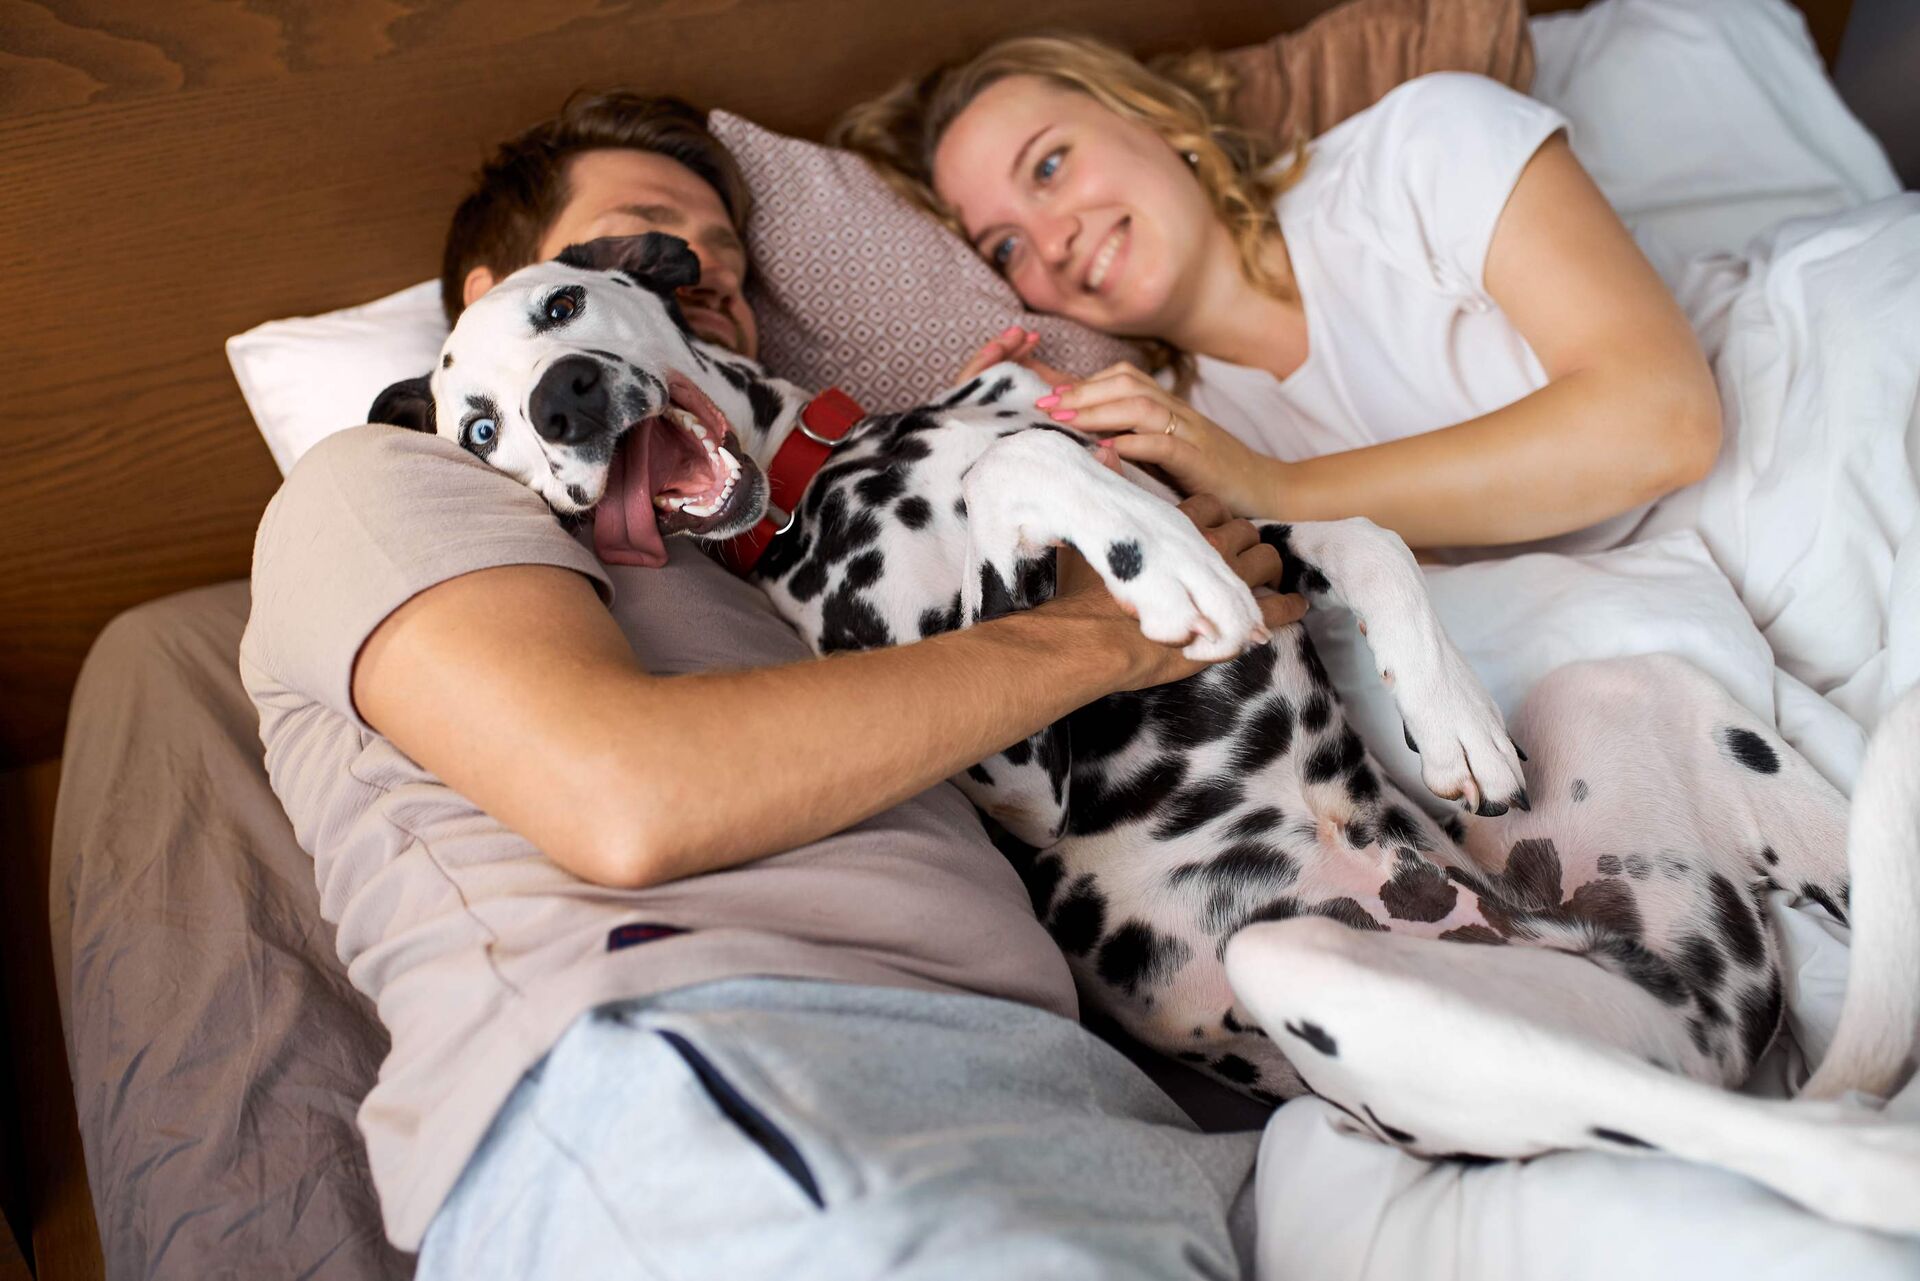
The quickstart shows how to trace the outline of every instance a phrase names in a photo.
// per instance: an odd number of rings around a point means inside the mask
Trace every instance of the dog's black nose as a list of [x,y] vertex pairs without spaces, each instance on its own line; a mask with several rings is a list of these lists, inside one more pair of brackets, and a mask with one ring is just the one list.
[[533,426],[540,437],[555,444],[578,444],[605,428],[608,415],[608,394],[600,363],[589,356],[571,355],[555,361],[542,375],[532,393],[529,405]]

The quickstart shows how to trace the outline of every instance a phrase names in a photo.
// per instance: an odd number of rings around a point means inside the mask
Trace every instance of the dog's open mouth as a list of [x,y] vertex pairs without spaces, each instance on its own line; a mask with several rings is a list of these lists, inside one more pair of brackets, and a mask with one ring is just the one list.
[[601,530],[637,553],[636,564],[665,563],[664,536],[677,533],[724,538],[745,528],[760,514],[754,510],[765,493],[757,466],[741,447],[728,419],[696,385],[676,372],[667,375],[668,406],[661,412],[632,426],[619,444],[607,492],[596,515],[596,526],[618,523],[620,530]]

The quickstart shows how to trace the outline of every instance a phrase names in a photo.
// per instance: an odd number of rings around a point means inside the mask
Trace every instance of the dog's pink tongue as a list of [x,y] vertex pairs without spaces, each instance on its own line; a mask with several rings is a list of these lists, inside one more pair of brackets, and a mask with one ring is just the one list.
[[660,433],[644,425],[628,433],[610,463],[606,492],[594,512],[595,551],[603,562],[654,568],[666,564],[668,558],[663,538],[658,528],[652,498],[656,490],[654,470],[671,468],[671,459],[656,456],[652,445]]

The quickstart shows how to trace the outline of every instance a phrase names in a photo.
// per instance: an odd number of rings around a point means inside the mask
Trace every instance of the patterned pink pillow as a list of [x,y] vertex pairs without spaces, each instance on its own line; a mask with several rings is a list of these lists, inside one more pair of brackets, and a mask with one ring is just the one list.
[[1129,344],[1063,319],[1026,313],[1010,286],[953,235],[893,192],[857,156],[772,132],[717,109],[710,116],[710,128],[738,159],[755,200],[748,231],[753,266],[747,293],[760,322],[762,360],[773,373],[809,388],[840,387],[871,410],[917,405],[948,385],[984,342],[1013,323],[1042,333],[1038,357],[1064,370],[1088,373],[1137,355]]

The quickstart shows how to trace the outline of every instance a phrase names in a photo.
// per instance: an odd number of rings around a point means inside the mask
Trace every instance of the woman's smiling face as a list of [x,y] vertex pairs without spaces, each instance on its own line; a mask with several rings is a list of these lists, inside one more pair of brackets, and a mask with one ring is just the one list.
[[1032,75],[996,80],[963,109],[942,136],[933,159],[934,191],[958,216],[976,250],[1007,277],[1027,306],[1114,333],[1154,336],[1180,310],[1210,237],[1224,234],[1197,179],[1174,149],[1148,125],[1121,117],[1089,96]]

